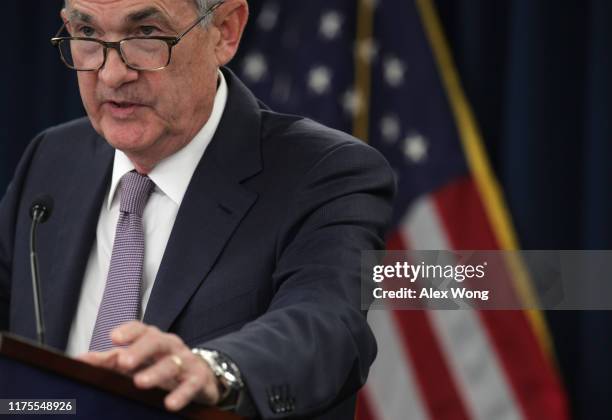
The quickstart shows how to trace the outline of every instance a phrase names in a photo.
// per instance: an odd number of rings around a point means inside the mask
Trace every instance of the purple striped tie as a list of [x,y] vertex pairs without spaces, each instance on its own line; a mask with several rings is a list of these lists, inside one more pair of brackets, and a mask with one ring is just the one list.
[[110,332],[118,326],[128,321],[140,319],[141,303],[141,282],[143,267],[145,245],[142,219],[143,211],[155,184],[148,178],[133,171],[123,176],[120,183],[120,215],[118,220],[109,271],[104,293],[97,317],[90,345],[90,351],[105,351],[114,347],[110,338]]

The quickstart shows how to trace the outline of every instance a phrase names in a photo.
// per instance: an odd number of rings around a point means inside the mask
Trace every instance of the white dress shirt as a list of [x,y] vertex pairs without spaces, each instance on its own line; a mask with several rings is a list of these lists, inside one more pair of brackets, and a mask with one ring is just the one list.
[[[228,90],[224,75],[219,70],[219,83],[211,114],[207,122],[190,143],[180,150],[157,164],[148,176],[156,184],[143,213],[143,226],[145,237],[145,248],[142,285],[142,313],[144,314],[162,258],[180,206],[194,172],[219,125],[227,100]],[[116,150],[110,187],[102,207],[97,225],[96,236],[89,258],[84,277],[77,309],[71,328],[66,351],[68,355],[75,356],[88,351],[98,312],[105,288],[119,214],[120,197],[117,190],[121,177],[134,169],[134,165],[123,152]]]

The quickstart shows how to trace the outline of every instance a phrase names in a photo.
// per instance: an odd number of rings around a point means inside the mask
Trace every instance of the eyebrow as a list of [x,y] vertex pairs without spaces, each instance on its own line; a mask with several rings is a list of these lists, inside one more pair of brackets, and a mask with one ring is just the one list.
[[155,7],[150,7],[137,11],[131,13],[126,16],[125,21],[126,21],[132,24],[140,22],[144,20],[152,18],[159,19],[163,25],[172,30],[175,30],[175,28],[166,14],[159,9]]
[[[158,18],[163,24],[169,28],[174,29],[174,27],[166,15],[156,7],[150,7],[133,12],[127,15],[123,21],[134,24],[150,18]],[[95,18],[92,16],[77,9],[71,9],[69,12],[69,20],[77,20],[86,23],[91,23],[95,22]]]
[[94,22],[95,19],[90,15],[82,12],[77,9],[71,9],[69,12],[69,19],[70,21],[74,20],[78,20],[83,22],[86,23],[90,23]]
[[137,23],[143,20],[150,18],[157,18],[166,19],[162,12],[158,9],[154,7],[149,7],[144,9],[137,11],[131,13],[126,16],[125,20],[133,23]]

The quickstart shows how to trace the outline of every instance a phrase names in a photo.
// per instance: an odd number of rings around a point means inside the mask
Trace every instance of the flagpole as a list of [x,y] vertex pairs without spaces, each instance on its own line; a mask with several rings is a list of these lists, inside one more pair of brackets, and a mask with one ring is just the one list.
[[[518,241],[511,222],[511,216],[505,205],[501,191],[488,161],[480,133],[474,116],[463,91],[447,44],[432,0],[415,0],[419,12],[447,93],[450,105],[454,114],[459,134],[467,160],[485,207],[501,249],[515,251],[519,249]],[[522,261],[517,257],[510,256],[508,260],[513,276],[516,280],[515,285],[520,296],[526,307],[537,308],[538,299],[529,280],[529,275]],[[531,324],[535,332],[542,349],[551,359],[555,360],[551,337],[542,314],[538,309],[526,310]]]
[[355,102],[353,126],[353,135],[367,143],[369,142],[369,121],[371,90],[371,51],[373,39],[374,13],[374,9],[373,0],[358,0],[357,21],[357,33],[356,42],[354,47],[355,65],[355,84],[354,88]]

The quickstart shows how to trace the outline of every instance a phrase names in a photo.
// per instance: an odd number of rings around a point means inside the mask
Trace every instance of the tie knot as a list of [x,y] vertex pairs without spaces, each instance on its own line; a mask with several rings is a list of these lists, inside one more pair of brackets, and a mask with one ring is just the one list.
[[149,197],[155,184],[147,177],[141,175],[134,171],[131,171],[123,176],[121,180],[120,211],[132,214],[135,214],[141,217]]

